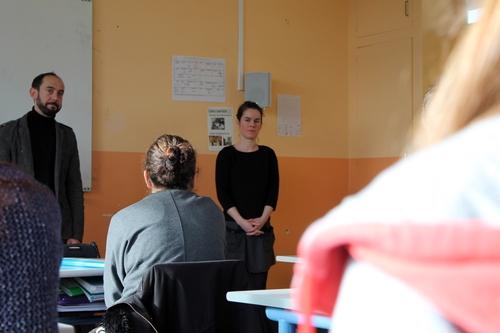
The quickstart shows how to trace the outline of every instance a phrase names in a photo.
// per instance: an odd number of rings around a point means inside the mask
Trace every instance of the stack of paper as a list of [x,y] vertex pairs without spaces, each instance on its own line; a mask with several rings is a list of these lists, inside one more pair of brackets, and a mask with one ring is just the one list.
[[77,311],[99,311],[105,309],[104,300],[103,280],[102,276],[93,276],[89,277],[63,278],[60,282],[60,288],[62,292],[60,295],[58,303],[58,312]]

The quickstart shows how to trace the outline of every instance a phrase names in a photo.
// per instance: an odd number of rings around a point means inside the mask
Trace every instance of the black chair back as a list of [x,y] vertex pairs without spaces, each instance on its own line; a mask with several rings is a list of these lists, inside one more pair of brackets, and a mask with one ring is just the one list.
[[[123,303],[130,304],[129,308],[143,310],[142,316],[153,324],[158,332],[193,333],[224,333],[245,332],[244,327],[240,326],[245,315],[245,307],[238,303],[228,302],[226,296],[227,291],[244,290],[247,286],[247,272],[243,262],[236,260],[215,261],[157,264],[148,271],[143,278],[141,287],[137,293],[123,302],[108,309],[108,313],[115,308],[124,311]],[[136,324],[128,315],[128,326],[133,327],[143,326],[144,323]],[[111,332],[106,324],[106,317],[105,320],[106,332]],[[137,332],[135,329],[129,332]],[[105,315],[111,317],[110,313]]]

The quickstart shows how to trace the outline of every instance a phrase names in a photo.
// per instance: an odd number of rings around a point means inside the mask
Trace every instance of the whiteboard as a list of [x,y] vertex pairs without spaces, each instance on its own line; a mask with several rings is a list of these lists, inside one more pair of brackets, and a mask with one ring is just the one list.
[[88,0],[0,0],[0,98],[1,104],[0,123],[19,118],[31,109],[33,102],[29,96],[29,88],[34,77],[40,73],[54,71],[62,78],[65,84],[65,91],[62,110],[58,113],[56,120],[73,128],[77,138],[84,191],[91,191],[92,118],[92,2]]

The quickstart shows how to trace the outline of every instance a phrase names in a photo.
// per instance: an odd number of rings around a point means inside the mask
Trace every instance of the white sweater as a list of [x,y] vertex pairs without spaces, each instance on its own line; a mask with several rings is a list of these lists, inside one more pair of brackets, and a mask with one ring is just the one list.
[[[500,116],[495,116],[474,123],[443,141],[408,157],[398,162],[377,176],[366,188],[354,195],[349,197],[312,226],[308,232],[321,232],[321,228],[332,223],[342,224],[353,223],[435,223],[473,219],[480,219],[486,223],[500,227]],[[372,332],[399,333],[429,332],[452,333],[461,331],[449,323],[429,301],[402,282],[367,263],[353,261],[349,265],[344,275],[332,322],[332,333]]]

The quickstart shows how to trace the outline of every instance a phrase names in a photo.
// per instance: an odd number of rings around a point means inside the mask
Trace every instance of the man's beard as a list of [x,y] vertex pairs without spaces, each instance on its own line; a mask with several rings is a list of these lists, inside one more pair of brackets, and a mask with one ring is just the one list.
[[37,98],[36,100],[36,104],[41,112],[46,116],[50,118],[54,118],[61,108],[57,103],[48,103],[44,105],[40,99],[41,98]]

